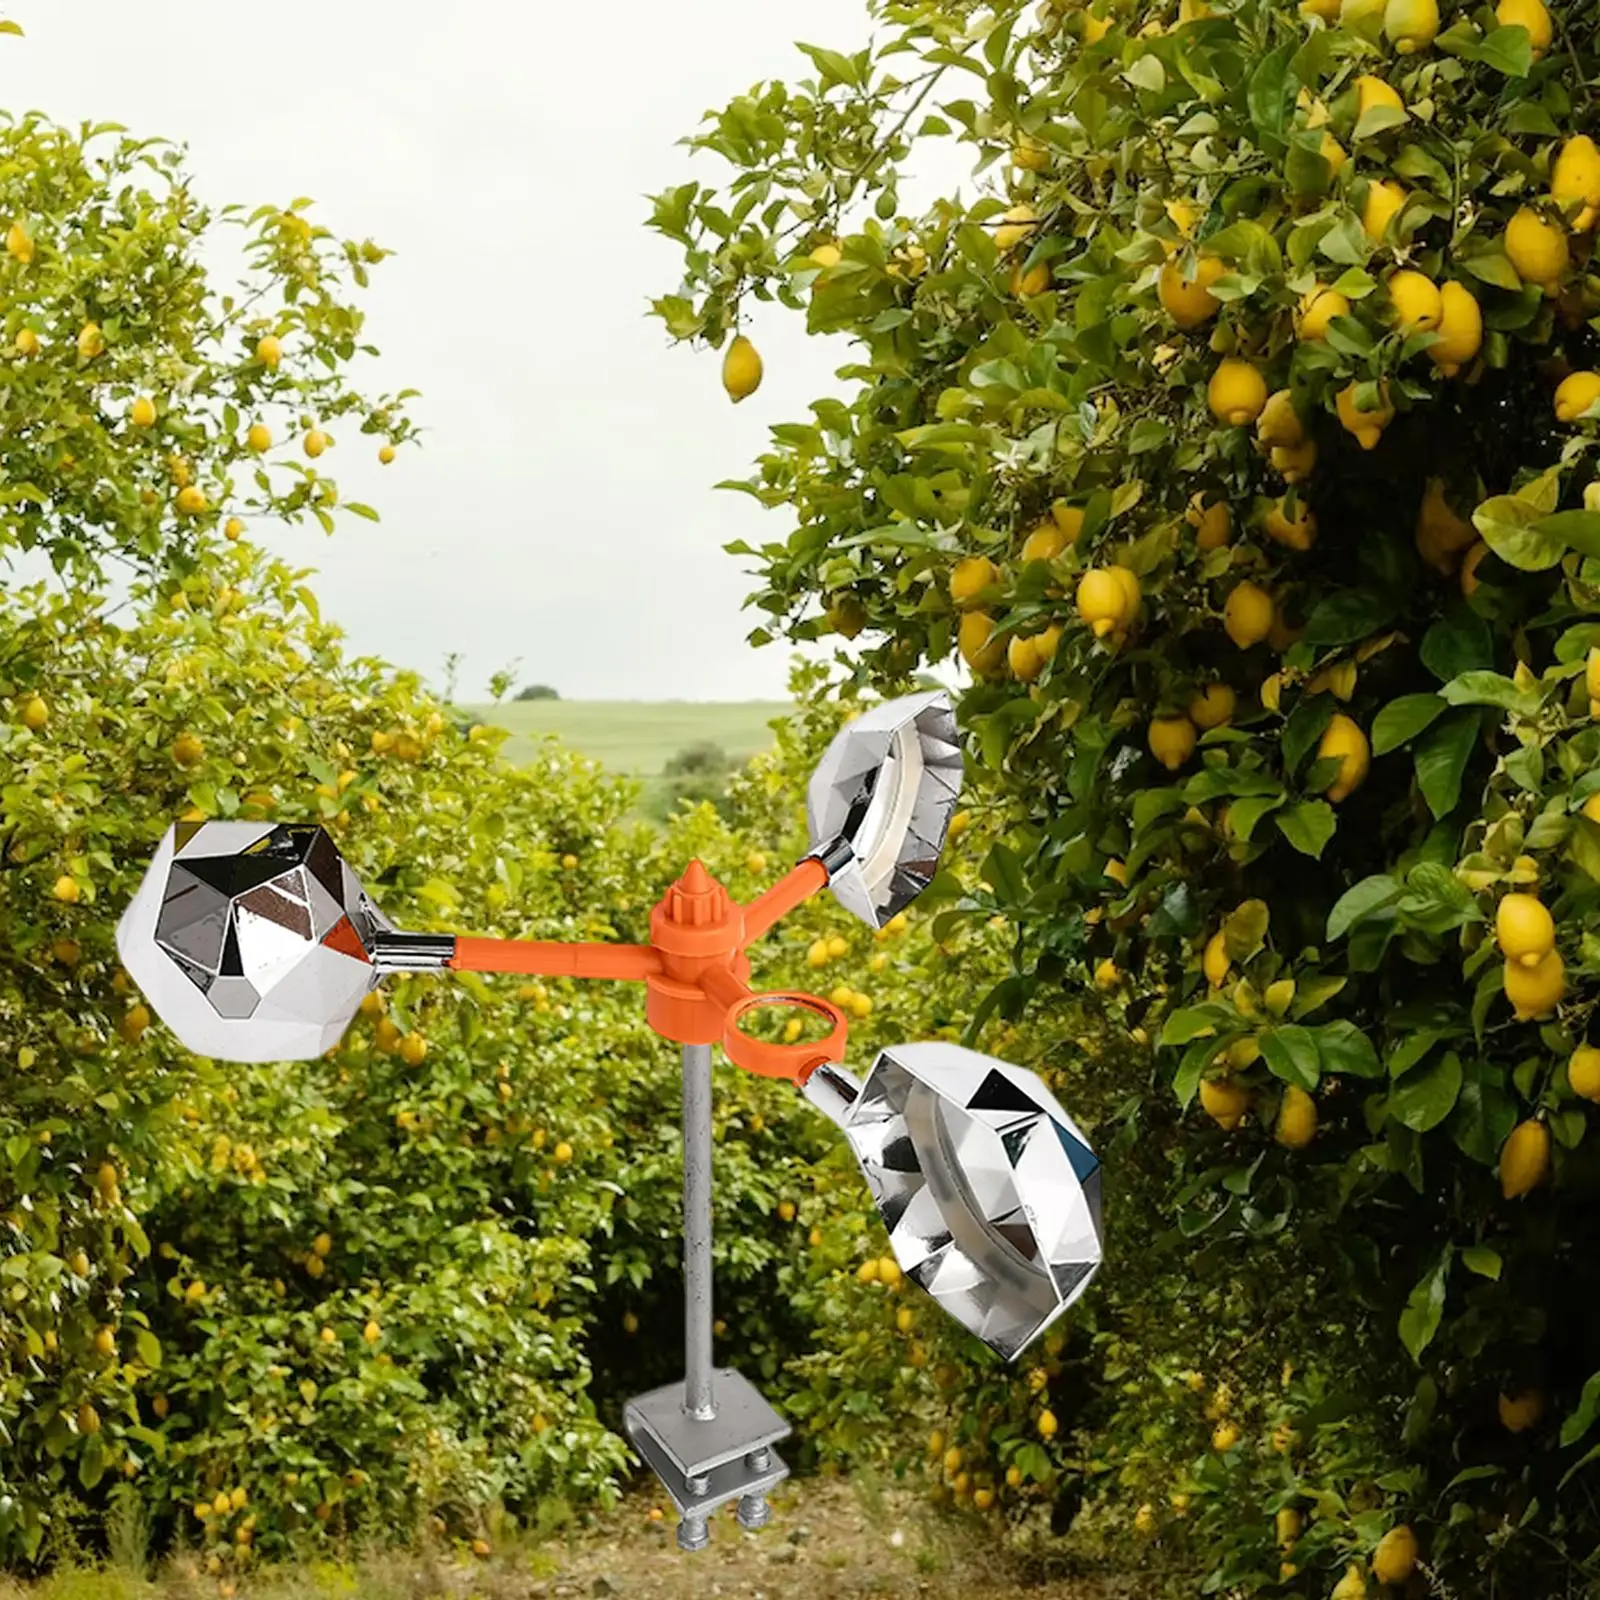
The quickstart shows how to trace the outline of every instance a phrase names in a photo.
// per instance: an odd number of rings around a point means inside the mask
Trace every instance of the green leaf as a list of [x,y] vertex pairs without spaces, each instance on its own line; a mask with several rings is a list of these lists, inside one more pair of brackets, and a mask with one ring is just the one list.
[[1497,1282],[1501,1276],[1502,1262],[1500,1255],[1490,1247],[1483,1245],[1474,1245],[1462,1250],[1461,1257],[1463,1264],[1471,1271],[1478,1275]]
[[1329,912],[1325,935],[1330,941],[1339,939],[1356,923],[1395,904],[1404,892],[1402,884],[1387,874],[1376,874],[1363,879],[1344,893]]
[[1492,671],[1475,670],[1461,673],[1446,683],[1439,692],[1443,699],[1452,705],[1494,706],[1523,715],[1531,715],[1538,710],[1542,697],[1536,692],[1519,689],[1513,680]]
[[1541,518],[1534,527],[1540,535],[1553,539],[1567,548],[1592,558],[1600,557],[1600,512],[1574,509],[1552,513]]
[[1337,827],[1336,817],[1332,806],[1322,799],[1299,803],[1278,814],[1275,819],[1276,825],[1290,844],[1299,852],[1315,859],[1320,858],[1323,850],[1333,837]]
[[1165,1021],[1158,1041],[1161,1047],[1172,1047],[1188,1043],[1197,1038],[1214,1035],[1219,1024],[1226,1022],[1230,1015],[1226,1007],[1211,1005],[1203,1005],[1190,1008],[1181,1008],[1171,1013]]
[[1478,48],[1478,59],[1509,77],[1527,77],[1533,64],[1532,41],[1527,29],[1520,25],[1495,27],[1482,41]]
[[1342,1019],[1316,1027],[1313,1031],[1323,1074],[1328,1076],[1341,1075],[1365,1078],[1381,1078],[1385,1072],[1375,1048],[1365,1034],[1350,1021]]
[[1333,647],[1354,643],[1387,626],[1398,614],[1400,596],[1396,594],[1370,590],[1345,590],[1327,596],[1316,604],[1305,621],[1304,641],[1314,646]]
[[1459,799],[1462,780],[1478,741],[1481,715],[1474,708],[1455,708],[1421,735],[1415,746],[1415,761],[1418,785],[1434,817],[1440,819],[1454,809]]
[[1247,89],[1247,110],[1264,147],[1270,152],[1282,149],[1285,143],[1284,134],[1299,86],[1290,69],[1290,63],[1298,47],[1292,41],[1263,58],[1252,74]]
[[1274,1075],[1309,1092],[1316,1087],[1321,1071],[1321,1062],[1316,1038],[1312,1030],[1297,1024],[1288,1024],[1263,1031],[1257,1036],[1263,1058]]
[[1399,1319],[1399,1332],[1402,1342],[1414,1361],[1420,1364],[1422,1353],[1432,1341],[1438,1329],[1445,1302],[1451,1250],[1447,1244],[1434,1264],[1413,1289]]
[[151,1369],[157,1369],[161,1366],[163,1353],[159,1339],[147,1329],[135,1330],[135,1347],[140,1360]]
[[1027,881],[1016,853],[1002,843],[995,843],[980,868],[980,877],[993,889],[998,900],[1009,905],[1018,906],[1024,903],[1028,897]]
[[1420,648],[1420,656],[1427,669],[1443,683],[1467,671],[1487,669],[1493,665],[1493,640],[1487,623],[1465,603],[1457,603],[1447,615],[1435,622],[1424,635]]
[[1451,1050],[1410,1071],[1396,1082],[1388,1100],[1388,1115],[1418,1134],[1428,1132],[1444,1120],[1454,1108],[1462,1088],[1463,1072],[1461,1059]]
[[1507,564],[1520,570],[1537,571],[1548,569],[1559,562],[1567,547],[1561,539],[1540,530],[1540,523],[1545,520],[1539,509],[1520,497],[1505,495],[1486,500],[1472,513],[1472,521],[1491,551]]
[[1560,1432],[1560,1445],[1565,1448],[1577,1443],[1590,1429],[1600,1417],[1600,1372],[1596,1372],[1585,1383],[1577,1403],[1572,1412],[1564,1419]]
[[1446,702],[1436,694],[1412,694],[1399,697],[1382,708],[1374,718],[1371,734],[1371,747],[1374,757],[1389,753],[1408,742],[1433,723],[1447,709]]
[[1409,118],[1403,109],[1387,105],[1373,105],[1359,115],[1353,134],[1353,139],[1358,142],[1405,123]]

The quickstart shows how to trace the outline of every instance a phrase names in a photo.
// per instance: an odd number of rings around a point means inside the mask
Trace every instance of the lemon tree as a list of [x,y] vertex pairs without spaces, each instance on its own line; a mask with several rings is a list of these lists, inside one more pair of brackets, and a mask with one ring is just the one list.
[[[1106,1285],[1075,1323],[1089,1344],[1071,1404],[1049,1404],[1051,1503],[1086,1539],[1126,1534],[1216,1584],[1365,1582],[1378,1550],[1472,1581],[1550,1582],[1595,1542],[1570,1496],[1592,1471],[1599,1384],[1589,1338],[1594,1008],[1600,985],[1600,484],[1595,481],[1600,281],[1590,270],[1600,179],[1587,81],[1596,68],[1594,7],[1515,0],[1469,8],[1418,0],[870,5],[877,42],[852,54],[806,45],[810,77],[761,84],[711,114],[691,143],[722,171],[656,196],[651,225],[683,246],[683,280],[654,307],[673,336],[720,347],[761,299],[855,343],[838,392],[779,428],[743,490],[775,511],[768,541],[729,547],[755,566],[756,641],[837,637],[847,682],[897,690],[923,662],[960,661],[971,679],[961,703],[990,842],[980,886],[948,884],[941,929],[1000,915],[1013,931],[1010,971],[969,1000],[974,1037],[999,1020],[1068,1055],[1129,1185],[1166,1225],[1116,1224]],[[974,186],[911,215],[900,181],[931,140],[970,152]],[[948,1394],[977,1435],[1025,1407],[1017,1386],[957,1376]],[[1283,1510],[1305,1513],[1287,1546],[1274,1531]],[[1119,1101],[1104,1084],[1109,1059],[1126,1063]]]
[[[31,425],[4,430],[0,461],[6,487],[0,554],[35,550],[75,581],[95,581],[114,563],[190,562],[206,531],[237,538],[268,521],[311,522],[331,533],[342,511],[371,519],[376,513],[359,502],[341,506],[336,475],[310,465],[338,437],[354,448],[361,436],[388,461],[410,434],[402,393],[368,397],[350,385],[344,369],[366,345],[357,296],[387,252],[370,240],[342,240],[307,216],[310,201],[256,209],[205,207],[190,190],[181,150],[160,140],[134,138],[112,123],[65,129],[33,113],[0,121],[5,176],[0,179],[0,361],[11,400]],[[237,234],[247,279],[223,291],[209,281],[200,259],[201,241]]]

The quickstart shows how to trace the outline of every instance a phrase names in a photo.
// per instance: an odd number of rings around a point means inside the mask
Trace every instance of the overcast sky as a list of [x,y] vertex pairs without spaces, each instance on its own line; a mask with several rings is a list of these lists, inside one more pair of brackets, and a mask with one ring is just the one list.
[[735,408],[720,390],[720,353],[671,346],[646,301],[677,286],[676,249],[644,227],[648,193],[726,168],[675,146],[707,110],[764,78],[809,75],[793,39],[854,51],[870,38],[866,0],[611,0],[605,6],[532,3],[395,4],[393,0],[332,0],[319,6],[262,7],[223,0],[9,0],[28,37],[0,42],[5,105],[74,123],[88,117],[186,143],[196,190],[207,202],[281,203],[309,194],[316,218],[340,236],[372,237],[398,252],[374,273],[366,333],[383,351],[375,388],[418,387],[426,442],[383,469],[354,428],[328,462],[345,497],[375,504],[381,526],[344,518],[332,540],[311,527],[274,532],[266,542],[298,562],[316,565],[323,610],[346,626],[352,648],[422,670],[438,686],[445,653],[462,652],[461,698],[484,694],[490,673],[520,657],[519,680],[551,682],[566,698],[782,698],[790,647],[745,645],[757,613],[740,609],[751,585],[724,543],[786,536],[789,520],[713,483],[746,474],[774,422],[802,417],[848,354],[841,342],[807,339],[798,315],[758,307],[751,329],[767,361],[762,389]]

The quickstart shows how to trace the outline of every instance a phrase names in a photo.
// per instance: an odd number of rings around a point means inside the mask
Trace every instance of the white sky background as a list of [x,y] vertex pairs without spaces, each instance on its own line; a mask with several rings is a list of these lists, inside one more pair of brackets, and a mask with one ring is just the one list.
[[[753,585],[724,543],[786,536],[793,522],[713,483],[746,476],[773,423],[802,418],[849,354],[842,340],[807,339],[799,314],[756,306],[750,330],[766,360],[763,387],[735,408],[720,389],[720,353],[672,346],[646,301],[678,287],[677,248],[645,227],[649,195],[692,176],[716,183],[728,169],[676,146],[709,110],[764,79],[812,75],[793,39],[853,52],[870,38],[865,0],[610,0],[606,6],[495,2],[444,6],[360,0],[277,8],[210,0],[9,0],[27,38],[0,40],[0,103],[73,124],[90,117],[187,144],[194,188],[208,204],[317,201],[311,214],[340,237],[371,237],[398,253],[375,270],[364,304],[382,363],[358,372],[366,389],[421,389],[412,411],[427,438],[381,469],[371,441],[348,426],[323,464],[345,497],[376,505],[381,525],[342,516],[331,540],[310,524],[263,534],[274,551],[315,569],[324,612],[346,627],[351,649],[420,670],[440,687],[444,655],[461,651],[460,698],[484,697],[490,673],[520,657],[518,682],[550,682],[568,699],[783,699],[791,647],[743,642],[760,615],[741,606]],[[901,195],[906,210],[962,181],[970,168],[947,144]]]

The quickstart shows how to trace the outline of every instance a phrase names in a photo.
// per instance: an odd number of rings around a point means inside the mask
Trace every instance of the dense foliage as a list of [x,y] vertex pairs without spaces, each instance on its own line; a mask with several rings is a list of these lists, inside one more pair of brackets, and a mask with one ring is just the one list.
[[[693,143],[731,163],[731,177],[659,195],[652,223],[684,246],[685,279],[656,309],[674,335],[720,346],[768,299],[857,342],[837,393],[774,434],[747,489],[783,519],[755,557],[766,638],[838,636],[856,682],[894,690],[922,663],[960,656],[972,675],[960,709],[979,767],[985,886],[942,911],[939,927],[999,914],[1014,932],[1013,967],[984,1003],[1048,1044],[1064,1007],[1095,1006],[1078,1095],[1105,1113],[1111,1063],[1129,1102],[1109,1202],[1127,1212],[1107,1274],[1075,1323],[1095,1340],[1095,1366],[1051,1446],[1059,1525],[1146,1536],[1181,1584],[1348,1595],[1421,1569],[1461,1592],[1574,1593],[1596,1576],[1597,1273],[1594,1011],[1600,975],[1600,496],[1596,478],[1600,281],[1590,270],[1600,179],[1593,129],[1600,15],[1592,4],[1435,7],[1431,0],[1186,0],[1170,3],[878,3],[875,45],[850,56],[808,45],[812,79],[759,85],[710,117]],[[896,189],[922,141],[950,137],[973,152],[978,190],[905,216]],[[988,1454],[1018,1388],[960,1380],[955,1436]]]

